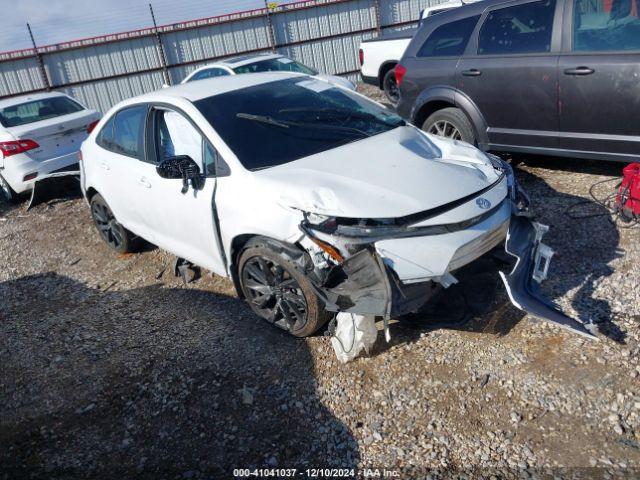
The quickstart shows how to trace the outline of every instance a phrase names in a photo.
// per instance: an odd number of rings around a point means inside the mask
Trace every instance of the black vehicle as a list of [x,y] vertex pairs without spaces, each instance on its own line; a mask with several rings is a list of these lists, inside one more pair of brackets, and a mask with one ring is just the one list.
[[400,115],[429,132],[466,141],[486,150],[536,153],[585,158],[628,161],[640,156],[640,0],[486,0],[437,15],[423,24],[408,47],[396,71],[401,97],[397,108]]

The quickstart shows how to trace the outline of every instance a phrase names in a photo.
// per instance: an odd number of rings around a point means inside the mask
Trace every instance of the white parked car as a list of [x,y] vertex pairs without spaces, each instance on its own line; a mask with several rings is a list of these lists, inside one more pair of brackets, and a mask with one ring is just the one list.
[[62,93],[52,92],[16,97],[0,101],[0,193],[9,201],[15,200],[17,194],[30,190],[33,186],[34,182],[52,173],[69,168],[78,163],[78,154],[81,144],[87,137],[92,127],[96,125],[101,115],[96,111],[88,109],[72,98]]
[[420,13],[420,19],[417,27],[402,31],[363,41],[359,48],[359,58],[363,82],[375,86],[384,91],[389,101],[394,105],[399,101],[399,92],[396,82],[394,70],[404,53],[419,26],[427,19],[433,16],[478,0],[450,0],[424,9]]
[[484,255],[498,255],[506,272],[502,274],[513,303],[534,315],[589,336],[582,323],[569,318],[539,297],[535,287],[546,275],[551,253],[540,241],[544,227],[529,220],[525,195],[520,191],[509,165],[465,143],[432,136],[410,125],[389,110],[359,94],[306,75],[287,73],[267,73],[205,80],[162,90],[122,102],[107,113],[82,147],[81,183],[99,234],[116,252],[129,251],[139,236],[180,257],[234,281],[239,295],[246,298],[254,313],[297,336],[308,336],[320,328],[336,311],[389,318],[418,310],[435,292],[456,282],[456,270]]
[[345,78],[333,75],[322,74],[311,68],[285,56],[278,54],[254,54],[232,58],[203,66],[198,68],[189,74],[181,83],[185,83],[208,78],[249,73],[259,73],[272,71],[295,72],[318,77],[336,85],[353,90],[357,89],[355,84],[349,80]]

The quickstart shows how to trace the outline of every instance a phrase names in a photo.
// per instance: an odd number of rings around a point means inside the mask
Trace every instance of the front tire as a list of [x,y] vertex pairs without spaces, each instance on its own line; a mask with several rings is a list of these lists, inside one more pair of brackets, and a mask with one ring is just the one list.
[[469,120],[462,110],[452,107],[437,111],[428,117],[422,126],[422,130],[428,133],[438,136],[455,140],[460,140],[473,145],[477,145],[477,140],[475,132]]
[[18,199],[18,195],[11,187],[5,179],[0,175],[0,197],[8,203],[12,204],[16,203]]
[[319,297],[315,293],[311,284],[302,270],[293,262],[263,244],[255,243],[247,248],[241,253],[238,264],[238,275],[241,289],[250,307],[258,316],[298,337],[305,337],[313,334],[329,320],[330,316]]
[[390,69],[385,75],[383,79],[383,89],[387,98],[392,105],[395,106],[397,105],[400,99],[400,93],[399,88],[396,81],[395,73],[395,69]]
[[104,199],[100,194],[95,194],[90,201],[91,214],[95,225],[100,236],[111,249],[119,253],[128,253],[134,251],[134,246],[136,238],[133,234],[124,228],[116,219],[110,208]]

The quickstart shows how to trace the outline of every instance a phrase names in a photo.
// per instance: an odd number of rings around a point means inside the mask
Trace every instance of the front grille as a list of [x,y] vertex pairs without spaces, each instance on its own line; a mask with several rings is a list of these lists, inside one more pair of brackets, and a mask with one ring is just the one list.
[[506,238],[509,226],[509,219],[495,229],[485,233],[479,237],[461,247],[457,250],[449,264],[449,271],[453,271],[469,263],[483,255],[492,249]]

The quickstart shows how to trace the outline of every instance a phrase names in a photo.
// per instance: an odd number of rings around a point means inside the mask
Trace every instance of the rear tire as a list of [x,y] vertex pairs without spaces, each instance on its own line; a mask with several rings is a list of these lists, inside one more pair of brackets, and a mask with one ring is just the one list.
[[477,145],[477,138],[473,126],[463,111],[457,108],[451,107],[437,111],[428,117],[422,126],[423,131],[439,136],[456,140],[460,140],[473,145]]
[[263,244],[256,242],[241,253],[238,263],[238,276],[241,289],[250,307],[258,316],[298,337],[310,336],[327,323],[331,316],[325,309],[322,301],[316,294],[310,282],[304,273],[296,264]]
[[400,95],[399,88],[396,82],[395,73],[395,69],[391,69],[384,75],[382,85],[383,83],[383,89],[387,98],[392,105],[397,105],[400,99]]
[[94,223],[100,236],[110,248],[119,253],[126,253],[133,252],[137,238],[117,221],[110,208],[104,199],[100,194],[95,194],[90,201],[91,213]]
[[18,195],[11,187],[5,179],[0,175],[0,197],[8,203],[12,204],[16,203],[18,199]]

